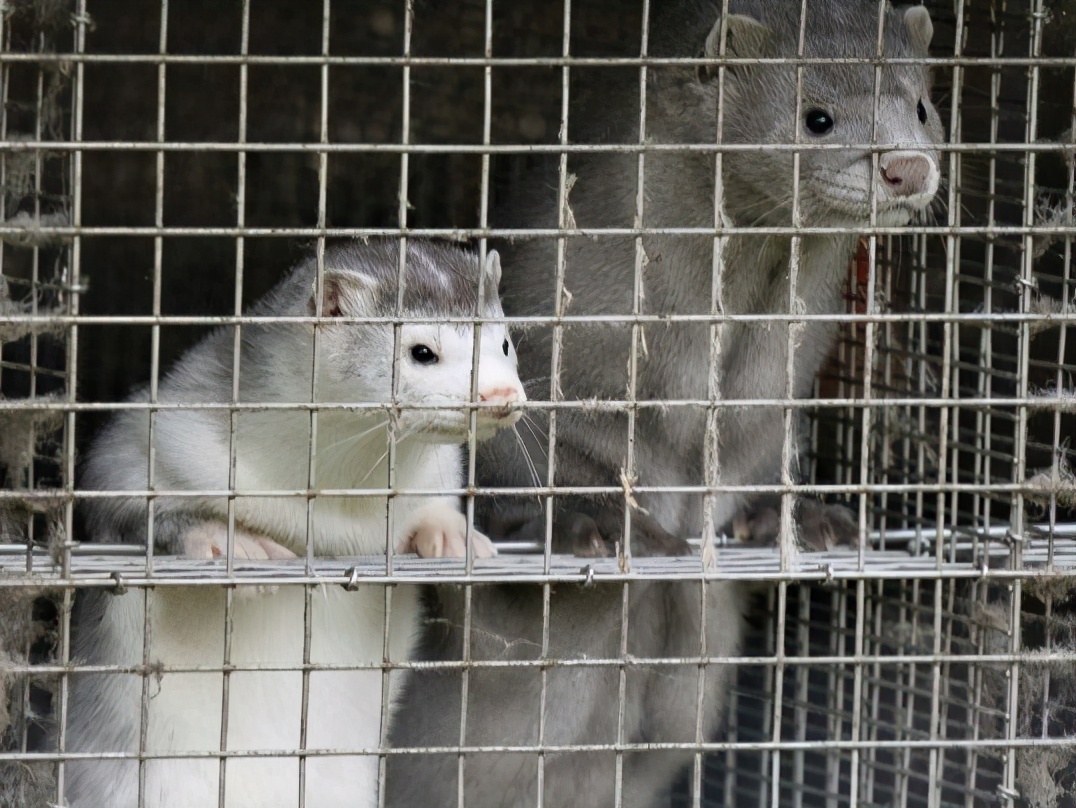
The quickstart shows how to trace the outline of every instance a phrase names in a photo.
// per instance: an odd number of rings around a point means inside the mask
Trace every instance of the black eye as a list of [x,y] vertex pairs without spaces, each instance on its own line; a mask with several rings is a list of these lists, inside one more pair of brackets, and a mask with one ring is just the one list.
[[823,110],[819,109],[812,109],[807,112],[805,118],[805,123],[808,129],[812,134],[819,135],[827,134],[834,126],[834,121],[830,114]]
[[505,356],[509,355],[510,346],[509,341],[505,338],[502,345],[502,350]]
[[439,360],[438,355],[430,348],[423,344],[419,344],[412,347],[410,351],[410,355],[414,361],[422,365],[429,365],[436,364]]
[[919,122],[924,125],[927,121],[927,112],[922,100],[919,100],[917,106],[917,114]]

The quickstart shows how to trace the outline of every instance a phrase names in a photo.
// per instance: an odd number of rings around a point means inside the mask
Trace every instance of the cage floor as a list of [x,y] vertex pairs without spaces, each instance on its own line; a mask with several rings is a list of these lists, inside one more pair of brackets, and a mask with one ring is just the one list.
[[412,556],[320,557],[307,560],[235,561],[230,570],[224,560],[190,560],[167,556],[154,557],[148,564],[144,547],[117,545],[80,545],[73,549],[66,569],[45,551],[16,545],[0,545],[0,571],[6,585],[37,586],[71,584],[88,587],[167,585],[218,585],[222,583],[257,585],[308,584],[356,585],[362,582],[431,583],[576,581],[580,583],[672,579],[810,582],[867,579],[1008,579],[1076,575],[1076,525],[1053,526],[1053,538],[1026,538],[1019,543],[970,539],[948,543],[943,553],[912,554],[906,550],[867,550],[843,549],[799,554],[794,560],[783,562],[778,549],[719,545],[704,563],[702,554],[680,557],[583,558],[567,555],[545,555],[508,547],[496,558],[474,560],[469,571],[464,559],[423,559]]

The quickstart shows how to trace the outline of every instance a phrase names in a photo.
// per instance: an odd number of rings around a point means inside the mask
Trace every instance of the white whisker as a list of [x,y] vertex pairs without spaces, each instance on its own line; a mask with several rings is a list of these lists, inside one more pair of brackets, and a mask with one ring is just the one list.
[[387,418],[362,431],[344,438],[334,443],[319,448],[319,452],[325,453],[332,451],[337,451],[347,448],[358,448],[367,442],[370,435],[376,431],[381,429],[389,423]]
[[531,483],[537,487],[542,485],[541,481],[535,465],[530,455],[525,442],[516,427],[514,425],[512,431],[521,450],[528,470],[531,476]]
[[530,414],[524,413],[519,423],[523,424],[527,428],[544,457],[548,460],[548,453],[545,447],[545,441],[542,440],[542,432],[532,421]]
[[374,471],[380,467],[381,463],[387,459],[390,450],[387,447],[386,450],[375,460],[371,463],[369,468],[366,472],[352,487],[359,487],[367,480]]

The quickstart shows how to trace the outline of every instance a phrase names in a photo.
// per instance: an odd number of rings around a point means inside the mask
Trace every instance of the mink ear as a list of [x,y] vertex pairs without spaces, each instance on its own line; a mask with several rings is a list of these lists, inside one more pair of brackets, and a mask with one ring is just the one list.
[[[723,18],[719,18],[706,38],[704,56],[708,59],[717,59],[723,56],[737,58],[764,58],[772,55],[771,41],[772,31],[753,17],[737,14],[731,14]],[[699,76],[702,81],[709,81],[717,76],[717,65],[700,67]],[[750,65],[730,65],[726,69],[735,74],[743,75],[750,71]],[[721,49],[723,25],[725,29],[725,45],[723,55]]]
[[933,36],[933,26],[929,11],[923,6],[909,6],[904,13],[904,20],[912,46],[922,55],[926,56]]
[[[326,267],[323,273],[321,293],[321,317],[359,316],[368,313],[372,310],[376,295],[377,283],[366,276],[354,272],[334,270]],[[315,280],[308,303],[308,311],[311,316],[317,315],[317,293]]]
[[502,272],[500,259],[498,251],[491,248],[487,253],[484,269],[484,273],[487,279],[492,282],[492,287],[495,291],[499,286]]

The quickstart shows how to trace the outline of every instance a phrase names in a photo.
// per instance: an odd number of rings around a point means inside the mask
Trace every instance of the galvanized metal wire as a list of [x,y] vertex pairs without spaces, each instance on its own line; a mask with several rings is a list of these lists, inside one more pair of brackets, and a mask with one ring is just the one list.
[[[494,752],[537,756],[537,800],[542,805],[549,755],[612,751],[617,805],[624,804],[624,754],[679,749],[693,753],[689,771],[668,799],[674,805],[931,806],[1034,800],[1027,778],[1037,751],[1076,752],[1076,705],[1063,732],[1040,716],[1059,714],[1058,671],[1076,661],[1066,601],[1076,586],[1076,509],[1072,506],[1076,301],[1073,145],[1056,124],[1076,95],[1076,57],[1048,52],[1047,37],[1066,22],[1040,0],[991,4],[991,19],[963,0],[933,11],[947,26],[930,59],[852,58],[827,59],[797,58],[708,60],[652,53],[651,2],[641,0],[630,54],[589,55],[578,0],[556,4],[553,53],[499,53],[502,9],[490,0],[472,1],[479,53],[426,55],[420,36],[429,5],[381,3],[400,12],[395,53],[370,55],[337,52],[343,6],[322,0],[316,52],[260,53],[251,45],[259,5],[241,3],[236,53],[185,53],[175,30],[191,11],[160,0],[153,46],[118,53],[96,48],[90,8],[81,0],[66,11],[67,28],[24,35],[20,17],[0,13],[0,284],[0,419],[29,418],[26,469],[12,470],[0,497],[0,595],[53,599],[55,640],[44,655],[27,641],[3,672],[24,682],[11,691],[31,714],[32,683],[47,682],[55,734],[35,744],[28,721],[0,751],[0,762],[48,766],[60,802],[69,760],[137,758],[143,806],[146,763],[166,756],[146,749],[152,677],[168,673],[220,673],[222,716],[228,716],[232,673],[255,669],[231,663],[233,603],[253,586],[305,588],[302,730],[297,749],[230,751],[226,718],[220,728],[220,750],[181,755],[220,761],[218,803],[224,805],[229,758],[299,757],[299,805],[305,804],[307,758],[358,753],[378,755],[382,782],[390,756],[456,754],[459,806],[470,762]],[[477,482],[475,429],[482,404],[472,403],[465,483],[456,489],[414,490],[397,485],[393,440],[386,488],[323,490],[315,447],[320,414],[339,410],[399,412],[399,403],[310,404],[240,401],[240,331],[251,324],[324,324],[324,317],[251,317],[243,306],[260,270],[250,252],[261,240],[312,247],[323,282],[325,239],[345,236],[470,240],[484,259],[492,239],[545,239],[556,243],[552,315],[504,317],[513,332],[553,325],[552,377],[558,378],[565,328],[622,324],[631,336],[626,391],[617,399],[572,400],[553,385],[549,401],[528,401],[527,410],[548,415],[549,482],[517,490],[546,500],[546,537],[553,531],[552,495],[621,495],[628,532],[615,558],[584,559],[554,554],[548,541],[505,543],[496,559],[419,559],[394,552],[362,558],[305,557],[290,561],[246,562],[234,556],[237,498],[291,497],[305,500],[311,536],[315,497],[458,495],[470,522],[478,500],[497,491]],[[939,146],[946,176],[944,213],[908,227],[745,227],[724,220],[719,199],[710,226],[650,226],[644,190],[648,162],[676,152],[713,155],[719,189],[723,156],[748,152],[791,153],[861,149],[873,158],[902,144],[653,143],[648,134],[648,81],[662,70],[786,63],[798,69],[833,63],[874,65],[873,101],[877,112],[883,66],[923,62],[942,78],[950,142]],[[380,664],[385,717],[392,671],[459,670],[463,705],[475,671],[528,667],[541,677],[534,744],[470,744],[465,709],[454,745],[392,749],[386,719],[376,748],[326,751],[306,749],[310,673],[349,668],[311,662],[312,602],[325,587],[380,587],[390,615],[395,585],[466,586],[463,661],[396,660]],[[789,327],[789,387],[779,399],[725,399],[712,350],[708,398],[646,400],[636,390],[647,330],[684,322],[717,327],[746,321],[776,325],[839,321],[843,337],[813,399],[796,399],[791,384],[795,337]],[[713,498],[722,493],[775,495],[787,527],[795,495],[819,496],[849,504],[863,533],[859,548],[818,553],[741,546],[707,515],[707,539],[693,538],[693,556],[654,559],[632,553],[633,495],[664,491]],[[158,484],[152,462],[145,491],[82,490],[77,467],[88,421],[122,410],[227,412],[231,423],[227,488],[170,490]],[[225,592],[224,654],[220,666],[159,665],[146,629],[141,665],[89,666],[71,656],[71,610],[80,591],[164,591],[176,586]],[[711,462],[698,484],[662,488],[636,484],[638,416],[683,408],[709,412],[766,406],[784,411],[781,476],[755,485],[722,485]],[[720,312],[721,243],[738,235],[802,237],[853,232],[865,238],[866,274],[850,273],[847,314],[797,312],[798,248],[793,247],[789,314],[734,315]],[[628,653],[630,587],[648,581],[765,583],[768,613],[741,657],[717,657],[701,640],[697,655],[641,660]],[[227,497],[228,553],[213,562],[161,556],[152,545],[103,545],[79,533],[78,503],[118,497]],[[91,755],[67,749],[71,677],[89,672],[142,675],[139,750]],[[236,426],[241,413],[281,410],[310,415],[306,485],[286,490],[245,490],[236,483]],[[710,236],[716,243],[713,299],[708,313],[655,315],[644,312],[645,237]],[[683,742],[641,744],[625,737],[627,674],[639,665],[697,668],[697,723]],[[634,269],[631,309],[611,315],[574,315],[565,301],[565,258],[572,239],[632,238]],[[542,626],[533,660],[475,659],[471,650],[473,591],[503,582],[540,588]],[[549,671],[554,667],[615,669],[616,737],[602,744],[551,744]],[[555,463],[558,416],[571,412],[627,414],[623,485],[562,486]],[[191,404],[159,401],[159,385],[173,356],[170,333],[232,329],[232,400]],[[557,587],[621,587],[619,654],[576,659],[551,656]],[[638,83],[637,138],[625,143],[579,143],[572,138],[573,79],[609,67],[634,72]],[[571,212],[572,160],[601,152],[631,159],[638,180],[630,226],[578,227]],[[493,225],[499,160],[544,157],[556,160],[557,226],[526,229]],[[348,72],[377,68],[400,76],[393,135],[341,137],[333,92]],[[227,241],[235,259],[228,269],[227,304],[177,307],[169,297],[169,250],[211,239]],[[148,336],[148,372],[123,383],[149,382],[146,402],[86,393],[98,328]],[[171,209],[177,157],[233,159],[228,221],[184,222]],[[96,69],[153,73],[144,132],[86,130]],[[255,160],[306,159],[317,181],[313,216],[267,225],[258,212]],[[550,72],[552,136],[504,138],[498,127],[500,75],[538,67]],[[317,96],[306,99],[309,137],[263,137],[256,118],[261,70],[310,71]],[[175,124],[188,91],[179,70],[229,70],[238,79],[233,137],[211,128],[201,138]],[[334,166],[355,157],[398,160],[391,187],[370,188],[395,222],[332,215]],[[421,130],[426,76],[430,69],[476,77],[480,124],[434,137]],[[87,164],[102,158],[139,161],[152,187],[151,214],[127,222],[88,188]],[[427,158],[468,158],[473,189],[468,213],[437,221],[413,211]],[[148,265],[107,268],[148,282],[148,306],[101,306],[94,285],[106,269],[86,256],[107,241],[151,244]],[[727,728],[715,739],[701,728],[707,670],[723,665],[739,671]],[[15,196],[12,167],[31,155],[31,192]],[[61,122],[50,117],[49,75],[64,76]],[[807,460],[797,468],[800,417],[811,416]],[[417,320],[475,325],[476,347],[484,320],[476,317]],[[65,166],[58,191],[48,180],[54,160]],[[798,169],[793,190],[793,222],[800,220]],[[403,326],[399,317],[343,319]],[[1044,197],[1063,213],[1042,216]]]

